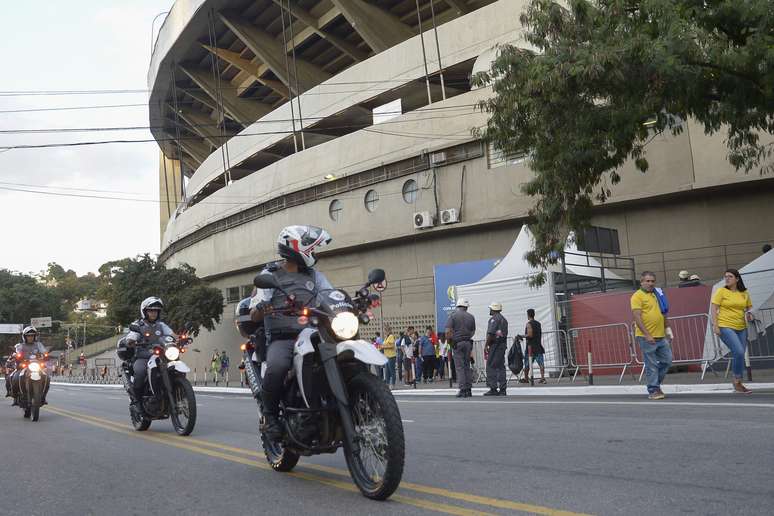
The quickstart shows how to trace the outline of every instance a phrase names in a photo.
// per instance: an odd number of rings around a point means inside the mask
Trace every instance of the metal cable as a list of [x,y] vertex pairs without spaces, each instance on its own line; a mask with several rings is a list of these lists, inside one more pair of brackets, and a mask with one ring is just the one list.
[[286,50],[287,46],[287,41],[285,29],[285,9],[280,5],[281,23],[283,42],[282,51],[285,59],[286,69],[286,75],[288,91],[290,96],[290,104],[293,135],[294,151],[298,153],[298,144],[296,135],[295,118],[293,99],[293,89],[291,81],[290,67]]

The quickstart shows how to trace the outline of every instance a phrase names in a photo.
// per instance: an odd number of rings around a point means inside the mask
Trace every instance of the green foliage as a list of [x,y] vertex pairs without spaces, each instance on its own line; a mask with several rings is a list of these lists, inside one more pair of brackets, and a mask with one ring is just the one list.
[[105,264],[99,269],[102,282],[99,295],[108,302],[108,318],[118,324],[126,325],[140,317],[139,307],[142,300],[150,296],[158,296],[164,301],[165,307],[163,318],[174,330],[179,331],[189,322],[194,325],[194,335],[198,334],[200,326],[212,331],[216,324],[220,322],[224,302],[221,290],[208,286],[196,276],[194,268],[185,264],[176,268],[168,269],[146,254],[135,259],[126,259]]
[[[62,319],[64,314],[60,300],[54,291],[38,281],[33,277],[4,269],[0,269],[0,323],[6,323],[28,325],[32,317],[43,317],[50,316],[55,319]],[[7,347],[19,341],[19,335],[0,335],[0,350],[5,351]]]
[[699,120],[707,134],[726,131],[729,161],[737,170],[771,172],[774,146],[760,141],[761,135],[774,133],[774,11],[770,0],[570,0],[561,4],[551,0],[533,0],[521,17],[531,49],[503,46],[490,71],[476,76],[476,84],[492,84],[494,96],[479,106],[492,115],[486,127],[477,134],[507,152],[530,151],[530,166],[535,175],[523,188],[525,193],[538,199],[531,213],[537,249],[527,256],[532,265],[546,267],[562,250],[569,231],[581,231],[588,223],[595,200],[603,203],[610,195],[610,186],[620,182],[619,168],[629,160],[643,173],[648,170],[646,147],[656,133],[680,134],[685,119]]

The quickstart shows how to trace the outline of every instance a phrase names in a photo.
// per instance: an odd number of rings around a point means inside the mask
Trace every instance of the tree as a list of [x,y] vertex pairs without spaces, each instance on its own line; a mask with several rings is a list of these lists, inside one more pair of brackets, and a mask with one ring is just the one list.
[[[9,271],[5,269],[0,269],[0,322],[4,323],[28,325],[32,317],[45,317],[49,316],[55,319],[62,319],[65,313],[62,309],[61,303],[55,292],[31,276]],[[19,342],[19,335],[0,335],[0,351],[5,351],[7,345]]]
[[139,309],[142,300],[151,296],[159,296],[165,303],[164,319],[175,330],[181,330],[187,322],[194,326],[193,334],[198,335],[201,326],[211,331],[220,320],[223,310],[224,300],[220,290],[209,286],[196,276],[194,268],[186,264],[176,268],[168,269],[147,254],[136,258],[109,262],[100,267],[101,288],[98,295],[108,302],[108,318],[117,324],[126,325],[140,317]]
[[532,265],[544,267],[558,259],[570,231],[579,232],[588,226],[594,201],[603,202],[611,195],[609,185],[620,182],[619,168],[630,159],[643,174],[648,168],[646,145],[660,132],[681,133],[682,121],[690,117],[702,123],[707,134],[726,131],[729,161],[737,170],[771,172],[772,143],[761,143],[761,134],[774,134],[774,13],[769,0],[569,0],[561,3],[550,0],[532,0],[521,17],[531,49],[503,46],[489,71],[475,76],[477,85],[492,84],[494,95],[479,106],[492,115],[483,130],[473,131],[505,152],[529,152],[534,178],[523,187],[524,193],[539,198],[530,212],[537,248],[526,256]]

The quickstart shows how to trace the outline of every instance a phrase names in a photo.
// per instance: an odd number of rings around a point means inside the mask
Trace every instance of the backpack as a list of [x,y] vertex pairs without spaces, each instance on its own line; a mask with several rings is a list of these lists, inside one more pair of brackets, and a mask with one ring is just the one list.
[[513,343],[507,357],[508,366],[514,375],[518,375],[522,370],[524,366],[524,358],[523,353],[521,348],[521,344],[518,338],[514,338]]

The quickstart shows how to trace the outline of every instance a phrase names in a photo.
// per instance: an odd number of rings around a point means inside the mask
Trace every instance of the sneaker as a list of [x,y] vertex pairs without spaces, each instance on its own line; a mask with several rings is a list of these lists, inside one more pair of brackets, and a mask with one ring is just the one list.
[[657,392],[663,397],[661,399],[665,398],[666,396],[665,394],[661,389],[660,387]]
[[524,384],[528,384],[530,380],[523,378],[521,379],[520,379],[518,383]]
[[750,394],[752,391],[742,384],[741,381],[737,381],[735,382],[734,383],[734,389],[736,393],[746,394]]
[[661,400],[665,398],[665,396],[662,392],[658,391],[657,391],[650,394],[649,393],[648,399],[653,400]]

